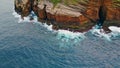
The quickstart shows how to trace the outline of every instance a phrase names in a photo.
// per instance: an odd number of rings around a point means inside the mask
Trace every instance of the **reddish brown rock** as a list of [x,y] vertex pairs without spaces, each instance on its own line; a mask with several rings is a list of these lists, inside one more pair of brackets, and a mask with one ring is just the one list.
[[[120,20],[120,8],[117,8],[113,7],[113,5],[112,0],[103,0],[104,2],[104,6],[108,7],[107,8],[107,20]],[[91,18],[95,20],[99,18],[99,16],[98,18],[99,8],[101,4],[100,1],[102,0],[96,0],[98,1],[94,0],[91,0],[91,1],[88,6],[88,9],[86,10],[86,14],[91,17]]]
[[28,0],[15,0],[15,11],[22,16],[22,17],[27,16],[29,15],[31,10],[30,11],[31,7],[31,2]]
[[[38,2],[38,0],[15,0],[15,8],[16,12],[17,12],[23,16],[25,16],[29,15],[31,11],[34,11],[38,17],[38,18],[41,22],[41,20],[47,21],[49,24],[53,24],[53,28],[58,29],[68,29],[74,31],[78,31],[82,32],[86,31],[90,29],[96,24],[98,19],[99,19],[100,15],[99,17],[99,9],[101,5],[101,0],[90,0],[89,4],[87,5],[83,5],[81,4],[74,6],[79,8],[75,8],[68,6],[67,6],[61,3],[59,4],[55,7],[54,7],[52,3],[47,0],[42,0]],[[103,5],[106,7],[104,11],[107,11],[105,24],[106,24],[104,28],[110,26],[111,25],[115,26],[113,25],[120,25],[119,22],[120,24],[120,8],[116,8],[112,6],[112,0],[102,0],[104,1]],[[113,21],[112,23],[108,21]],[[22,2],[17,2],[20,1]],[[83,9],[84,7],[84,11]],[[116,22],[117,20],[117,24]],[[92,23],[93,22],[95,23]],[[108,24],[109,22],[109,25]]]

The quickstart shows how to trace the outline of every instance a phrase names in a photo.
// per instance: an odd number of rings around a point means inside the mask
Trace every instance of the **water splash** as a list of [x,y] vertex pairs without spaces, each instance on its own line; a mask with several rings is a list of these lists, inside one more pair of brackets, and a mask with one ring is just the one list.
[[112,32],[108,34],[112,37],[115,37],[120,36],[120,27],[114,26],[110,26],[109,28]]
[[[23,18],[22,20],[21,15],[18,14],[14,11],[12,15],[16,18],[18,18],[18,23],[29,22],[37,22],[38,21],[37,17],[33,11],[31,12],[32,13],[27,16],[28,17],[23,17]],[[32,19],[34,20],[30,20],[30,17],[34,18]]]
[[111,41],[110,36],[109,35],[105,33],[103,29],[98,29],[92,28],[94,29],[90,30],[93,35],[98,37],[108,39],[106,40]]
[[[75,44],[85,39],[86,38],[85,35],[86,33],[91,32],[92,34],[93,35],[98,37],[103,38],[109,41],[111,41],[112,36],[113,37],[120,36],[120,27],[112,26],[109,27],[109,29],[113,32],[109,33],[104,33],[106,32],[102,29],[98,29],[97,27],[99,26],[94,26],[90,31],[82,33],[78,32],[72,32],[68,30],[54,30],[52,29],[53,25],[49,25],[45,23],[38,22],[37,16],[35,15],[33,11],[32,11],[30,15],[26,17],[24,17],[24,21],[22,18],[21,20],[21,15],[20,15],[15,12],[13,12],[14,17],[19,19],[18,22],[18,23],[27,22],[31,22],[38,23],[42,26],[46,28],[47,28],[48,31],[51,31],[55,33],[57,38],[58,39],[62,41],[64,45],[65,44],[66,44],[70,45],[69,42],[73,42],[71,44]],[[33,18],[33,20],[30,20],[31,15]]]
[[[48,29],[46,30],[53,31],[52,26],[54,25],[48,25],[45,23],[38,22],[38,19],[34,12],[32,10],[31,14],[29,14],[26,18],[25,16],[23,20],[21,17],[21,15],[17,14],[14,10],[13,14],[15,18],[18,18],[18,23],[31,22],[33,22],[41,25],[46,28]],[[30,20],[30,17],[34,18],[32,19],[34,20]]]
[[58,30],[59,39],[60,38],[66,38],[71,39],[80,38],[84,37],[84,33],[77,32],[73,32],[66,30]]
[[[57,38],[61,40],[63,43],[60,44],[63,45],[65,44],[69,46],[72,45],[74,45],[85,39],[85,34],[84,36],[85,33],[76,32],[72,32],[67,30],[58,30],[57,33]],[[62,47],[62,46],[61,45],[61,47]]]
[[53,25],[48,25],[45,23],[43,23],[43,26],[46,28],[48,29],[46,30],[53,31],[53,27],[52,29]]
[[109,26],[111,27],[107,27],[113,32],[117,32],[120,33],[120,27],[114,26]]
[[110,38],[115,37],[120,35],[120,27],[112,26],[109,27],[109,28],[111,31],[111,33],[104,33],[106,32],[102,29],[98,29],[95,27],[97,26],[93,27],[90,31],[93,35],[101,38],[104,38],[109,41],[112,41],[112,39]]

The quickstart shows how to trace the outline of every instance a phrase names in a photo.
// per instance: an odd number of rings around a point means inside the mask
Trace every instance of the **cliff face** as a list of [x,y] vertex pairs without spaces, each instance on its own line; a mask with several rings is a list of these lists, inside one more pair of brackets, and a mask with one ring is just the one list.
[[[104,0],[104,4],[103,2],[104,7],[106,7],[107,15],[106,19],[107,17],[107,20],[119,20],[120,18],[120,7],[114,7],[113,4],[113,0]],[[100,1],[102,0],[96,0],[98,1],[94,0],[91,0],[88,7],[87,12],[88,15],[92,17],[94,18],[92,19],[98,19],[98,12],[99,14],[98,10],[99,11],[100,4],[101,6],[101,2]],[[94,16],[93,17],[93,15],[94,15]]]
[[[80,31],[82,32],[88,30],[94,26],[96,24],[97,20],[98,19],[104,17],[102,18],[107,18],[104,20],[111,21],[109,20],[114,21],[110,23],[112,23],[113,26],[113,24],[118,25],[120,26],[120,8],[115,8],[111,7],[112,1],[113,0],[104,0],[104,6],[106,6],[103,11],[107,11],[106,14],[102,13],[103,14],[99,14],[99,11],[101,4],[100,0],[90,0],[90,2],[86,5],[78,4],[74,6],[75,5],[67,5],[67,6],[62,3],[57,4],[54,8],[54,6],[53,3],[49,2],[49,0],[39,0],[41,1],[35,0],[15,0],[15,11],[21,15],[23,17],[29,15],[31,11],[34,11],[38,17],[40,22],[41,20],[42,22],[47,21],[48,24],[53,24],[53,28],[56,29],[68,29],[74,31]],[[108,22],[110,24],[106,24],[109,26],[112,25]],[[99,16],[101,15],[102,17]]]

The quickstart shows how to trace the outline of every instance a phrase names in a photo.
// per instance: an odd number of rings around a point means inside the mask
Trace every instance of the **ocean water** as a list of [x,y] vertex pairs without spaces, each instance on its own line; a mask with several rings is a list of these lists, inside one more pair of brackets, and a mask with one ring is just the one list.
[[120,68],[120,32],[119,30],[120,28],[116,27],[113,26],[109,27],[113,32],[106,34],[103,31],[101,34],[100,30],[94,28],[87,32],[81,33],[76,33],[65,30],[60,30],[56,31],[51,29],[52,25],[41,24],[40,22],[34,21],[29,21],[27,16],[23,22],[19,17],[21,17],[15,13],[13,9],[14,6],[13,1],[15,0],[2,0],[0,3],[0,50],[0,68]]

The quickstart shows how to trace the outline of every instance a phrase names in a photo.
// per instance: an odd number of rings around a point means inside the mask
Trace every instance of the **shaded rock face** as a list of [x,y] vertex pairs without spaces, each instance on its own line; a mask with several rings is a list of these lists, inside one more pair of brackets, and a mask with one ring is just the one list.
[[[53,24],[53,28],[56,29],[68,29],[72,31],[78,31],[83,32],[88,30],[92,28],[97,22],[97,20],[100,20],[100,22],[104,23],[104,21],[107,22],[104,20],[111,20],[111,21],[115,20],[120,20],[120,8],[117,8],[109,7],[110,4],[111,6],[112,0],[104,0],[104,4],[103,5],[105,6],[101,6],[101,4],[100,0],[90,0],[89,4],[87,6],[81,5],[75,5],[80,8],[78,9],[68,6],[63,5],[65,4],[59,3],[55,8],[54,5],[50,2],[48,1],[50,0],[39,0],[41,1],[35,0],[15,0],[15,11],[22,16],[22,17],[27,16],[29,15],[31,11],[34,11],[35,13],[38,17],[39,21],[45,22],[46,20],[48,24]],[[119,21],[117,21],[118,24],[118,22],[120,23]],[[93,22],[95,23],[92,23]]]
[[[86,10],[86,13],[89,17],[91,17],[93,20],[102,19],[102,20],[108,20],[108,21],[111,20],[112,21],[112,20],[120,20],[120,7],[118,8],[113,7],[113,3],[112,2],[113,0],[90,0],[90,2],[88,6],[88,9]],[[100,13],[100,10],[103,14]],[[100,2],[103,1],[103,3]],[[102,10],[101,10],[101,7],[102,7]],[[102,6],[101,6],[102,5]]]

